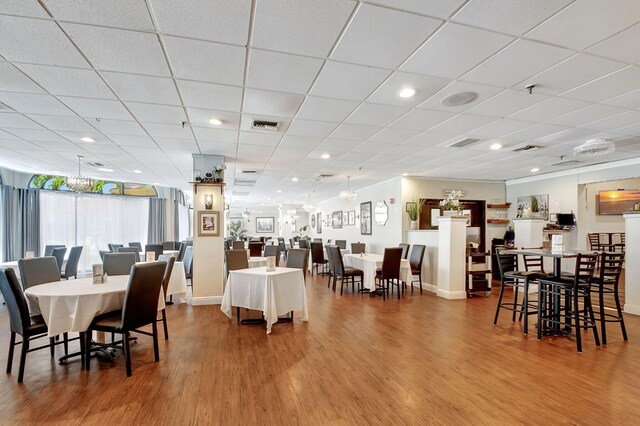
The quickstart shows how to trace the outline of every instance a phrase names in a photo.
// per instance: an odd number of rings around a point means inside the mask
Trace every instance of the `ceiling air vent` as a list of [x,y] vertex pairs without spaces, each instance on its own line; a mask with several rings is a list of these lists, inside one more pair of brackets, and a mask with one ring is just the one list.
[[253,175],[257,174],[257,171],[255,170],[244,170],[243,169],[242,174],[246,174]]
[[86,161],[88,162],[84,162],[84,164],[93,167],[103,167],[106,166],[102,163],[98,162],[92,162]]
[[479,139],[470,138],[466,138],[448,145],[447,146],[449,147],[462,148],[479,141]]
[[252,124],[251,125],[251,129],[263,130],[266,131],[273,132],[277,132],[278,130],[279,124],[280,123],[276,122],[261,120],[253,120]]
[[563,161],[556,163],[550,165],[553,167],[555,167],[572,166],[580,163],[580,161],[574,160],[569,160],[567,161]]
[[534,145],[526,145],[519,148],[514,149],[513,152],[526,152],[536,150],[541,148],[540,146]]
[[234,181],[234,185],[237,186],[254,186],[256,182],[255,180],[249,179],[240,179],[236,178]]
[[327,179],[333,177],[333,174],[321,174],[316,177],[312,178],[312,181],[317,182],[323,182]]

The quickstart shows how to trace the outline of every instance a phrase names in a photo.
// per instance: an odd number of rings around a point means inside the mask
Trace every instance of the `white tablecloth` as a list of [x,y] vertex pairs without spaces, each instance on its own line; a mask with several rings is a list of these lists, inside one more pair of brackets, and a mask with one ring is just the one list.
[[[368,289],[373,291],[375,288],[375,282],[376,270],[382,267],[383,259],[383,255],[375,254],[364,254],[362,257],[358,254],[347,254],[343,256],[344,265],[362,270],[363,272],[363,286]],[[407,259],[402,259],[400,271],[400,279],[410,285],[411,275],[411,270],[409,262]]]
[[173,257],[177,258],[179,251],[177,250],[163,250],[163,254],[165,255],[169,255]]
[[274,272],[267,272],[265,267],[231,271],[224,292],[221,309],[230,319],[232,315],[232,306],[262,311],[267,323],[267,335],[271,332],[272,325],[278,321],[278,315],[283,315],[295,310],[302,310],[302,321],[308,321],[307,300],[303,273],[302,269],[278,267]]
[[254,268],[258,267],[267,266],[267,258],[265,257],[249,257],[248,262],[249,268]]
[[[34,286],[26,290],[25,293],[33,306],[37,305],[48,327],[48,336],[53,337],[65,332],[81,332],[86,331],[92,321],[97,315],[117,310],[123,307],[124,299],[130,276],[110,276],[106,284],[93,284],[93,277],[49,283]],[[161,291],[158,306],[158,311],[165,307],[164,298]]]

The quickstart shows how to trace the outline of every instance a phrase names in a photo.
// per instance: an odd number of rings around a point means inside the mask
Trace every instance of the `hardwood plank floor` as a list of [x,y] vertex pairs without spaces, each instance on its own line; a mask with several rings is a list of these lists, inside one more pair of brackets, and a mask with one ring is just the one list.
[[[313,278],[307,283],[310,322],[277,323],[269,337],[261,326],[240,326],[220,313],[219,306],[168,306],[170,341],[160,340],[160,363],[154,363],[151,339],[142,335],[133,347],[133,377],[126,378],[122,356],[113,363],[92,360],[92,371],[81,371],[79,360],[62,367],[44,350],[28,354],[24,385],[16,384],[18,355],[14,360],[14,373],[0,380],[0,422],[6,424],[202,424],[364,424],[636,424],[640,414],[638,391],[640,387],[640,318],[626,315],[630,342],[624,343],[616,325],[608,327],[609,347],[597,349],[590,333],[586,335],[583,354],[576,354],[574,341],[566,338],[548,338],[537,342],[533,325],[530,337],[522,336],[520,323],[513,324],[508,313],[503,311],[497,327],[492,324],[497,297],[450,301],[429,294],[409,293],[401,300],[387,300],[346,292],[342,297],[326,288],[326,279]],[[0,308],[0,367],[5,368],[8,339],[8,317],[4,306]]]

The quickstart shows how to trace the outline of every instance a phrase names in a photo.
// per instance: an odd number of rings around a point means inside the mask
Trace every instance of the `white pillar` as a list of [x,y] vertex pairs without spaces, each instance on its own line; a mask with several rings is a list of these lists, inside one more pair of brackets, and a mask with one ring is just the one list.
[[438,250],[438,269],[437,281],[438,285],[437,296],[450,299],[466,299],[465,282],[466,231],[466,218],[462,217],[441,217],[437,219],[439,223]]
[[624,312],[631,314],[640,315],[640,214],[636,213],[629,213],[624,215],[625,223],[625,245],[625,297]]
[[514,219],[514,226],[515,239],[514,244],[516,248],[535,248],[542,247],[543,235],[543,230],[546,224],[546,221],[539,219]]

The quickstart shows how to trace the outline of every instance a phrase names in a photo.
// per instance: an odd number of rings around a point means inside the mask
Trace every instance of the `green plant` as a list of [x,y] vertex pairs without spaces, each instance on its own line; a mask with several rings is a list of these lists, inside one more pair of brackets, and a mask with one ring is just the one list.
[[62,176],[55,176],[51,181],[50,185],[50,189],[53,190],[58,190],[63,186],[66,184],[66,178]]
[[32,182],[32,183],[35,188],[42,189],[44,188],[48,180],[52,178],[52,176],[41,174],[36,176],[35,176]]
[[417,200],[419,201],[412,202],[409,207],[408,214],[412,222],[413,221],[417,221],[425,202],[425,200]]
[[240,240],[244,238],[246,238],[247,230],[243,228],[242,221],[237,221],[233,222],[233,220],[230,224],[230,233],[232,237],[236,240]]
[[531,211],[534,212],[539,212],[539,209],[538,200],[536,196],[532,195],[531,198]]
[[107,181],[101,180],[94,180],[93,185],[93,186],[90,192],[97,193],[103,193],[103,189],[106,182]]

